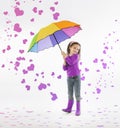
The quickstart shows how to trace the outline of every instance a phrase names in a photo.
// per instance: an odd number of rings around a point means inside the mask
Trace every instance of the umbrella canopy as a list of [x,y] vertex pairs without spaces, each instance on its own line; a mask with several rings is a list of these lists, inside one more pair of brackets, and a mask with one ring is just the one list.
[[81,29],[80,25],[73,22],[64,20],[65,21],[61,21],[52,23],[49,25],[39,30],[39,31],[33,38],[31,42],[30,46],[28,50],[28,52],[38,52],[48,48],[53,47],[56,45],[58,45],[61,51],[60,42],[61,42],[71,37],[80,30],[81,30]]

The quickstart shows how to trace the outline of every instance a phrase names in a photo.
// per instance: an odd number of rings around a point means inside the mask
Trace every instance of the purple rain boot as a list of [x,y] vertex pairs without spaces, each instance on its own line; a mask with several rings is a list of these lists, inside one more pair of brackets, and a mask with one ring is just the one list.
[[68,100],[68,104],[66,109],[62,109],[62,111],[70,113],[71,112],[74,101],[75,100]]
[[80,115],[80,101],[77,101],[76,104],[76,111],[75,115],[78,116]]

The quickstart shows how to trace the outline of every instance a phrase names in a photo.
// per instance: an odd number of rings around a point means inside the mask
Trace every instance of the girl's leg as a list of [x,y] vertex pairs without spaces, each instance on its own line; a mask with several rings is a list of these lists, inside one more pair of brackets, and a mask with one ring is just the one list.
[[63,109],[61,109],[65,112],[71,113],[69,112],[71,112],[74,101],[73,98],[73,81],[74,83],[73,79],[69,78],[67,79],[68,89],[68,101],[67,108]]
[[74,81],[74,85],[75,93],[76,101],[80,101],[80,96],[81,84],[80,76],[78,76]]
[[68,91],[68,99],[69,99],[73,100],[73,92],[74,80],[71,78],[67,78]]
[[78,116],[80,115],[80,93],[81,83],[80,76],[79,76],[75,79],[74,86],[75,90],[76,104],[76,114],[75,112],[76,116]]

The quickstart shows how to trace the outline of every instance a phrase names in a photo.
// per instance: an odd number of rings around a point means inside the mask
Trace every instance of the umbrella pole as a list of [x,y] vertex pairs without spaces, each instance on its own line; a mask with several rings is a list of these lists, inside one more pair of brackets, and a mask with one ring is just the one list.
[[60,50],[62,51],[62,50],[54,34],[53,35],[58,45]]

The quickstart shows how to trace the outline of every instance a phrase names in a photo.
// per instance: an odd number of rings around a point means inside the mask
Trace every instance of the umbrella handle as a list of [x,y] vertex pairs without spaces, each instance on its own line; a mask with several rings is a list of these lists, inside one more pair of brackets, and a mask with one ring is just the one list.
[[59,48],[62,52],[62,50],[60,46],[59,43],[57,43],[59,47]]
[[59,47],[60,51],[62,51],[62,50],[54,34],[53,35]]

